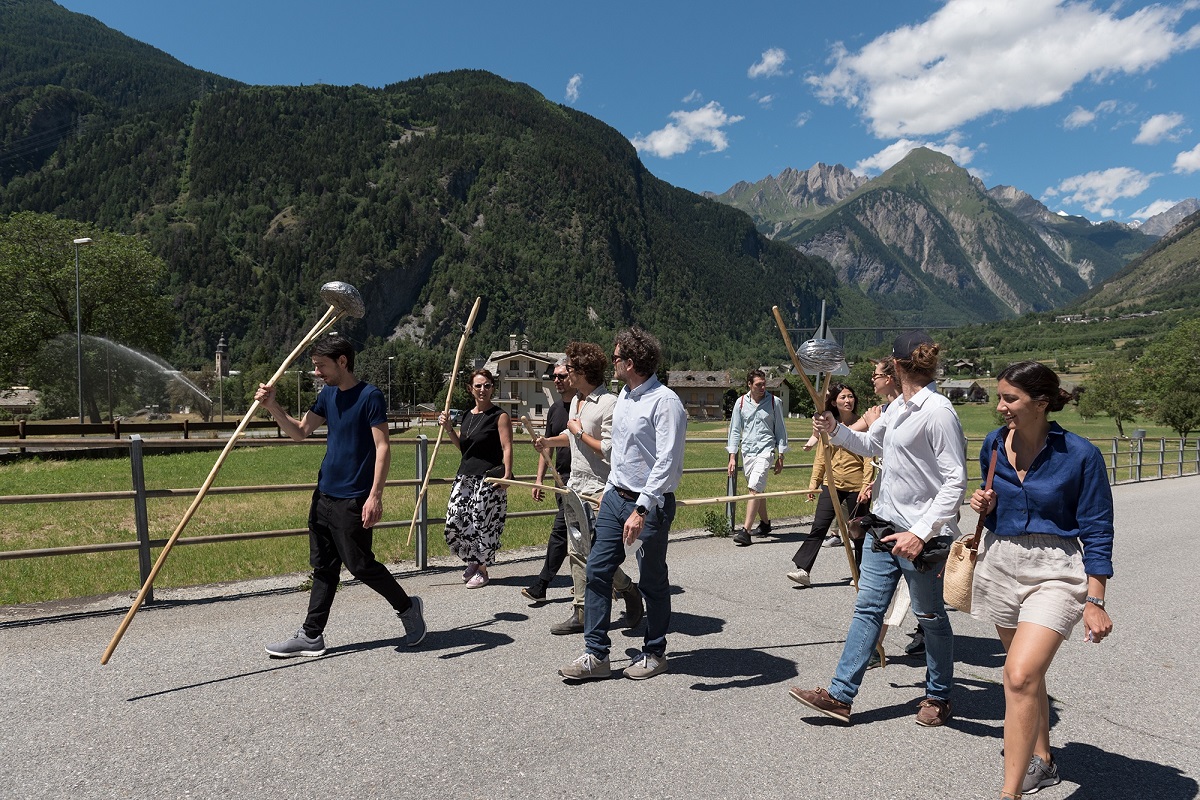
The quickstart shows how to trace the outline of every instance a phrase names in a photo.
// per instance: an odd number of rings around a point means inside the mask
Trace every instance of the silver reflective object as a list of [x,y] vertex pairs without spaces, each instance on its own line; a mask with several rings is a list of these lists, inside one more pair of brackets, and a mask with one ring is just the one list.
[[359,292],[353,285],[340,281],[331,281],[321,287],[320,294],[324,302],[338,309],[341,315],[348,315],[355,318],[361,318],[365,316],[365,305]]
[[807,370],[814,372],[832,372],[837,369],[844,359],[843,349],[836,341],[827,339],[811,339],[801,344],[796,350],[798,359]]

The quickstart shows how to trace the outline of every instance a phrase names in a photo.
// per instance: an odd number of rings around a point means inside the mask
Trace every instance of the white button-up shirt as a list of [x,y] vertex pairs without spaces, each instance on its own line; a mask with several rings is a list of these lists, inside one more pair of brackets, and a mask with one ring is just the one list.
[[930,383],[907,400],[901,397],[892,402],[867,432],[855,432],[843,425],[838,425],[830,441],[860,455],[881,456],[885,465],[872,510],[874,514],[908,530],[925,541],[942,533],[958,534],[957,517],[967,483],[964,438],[960,422],[949,399],[936,392],[936,384]]
[[665,386],[655,376],[651,376],[634,390],[624,386],[619,393],[613,416],[611,467],[608,485],[639,493],[637,504],[647,508],[662,507],[665,494],[676,490],[682,475],[687,417],[685,409],[677,394]]

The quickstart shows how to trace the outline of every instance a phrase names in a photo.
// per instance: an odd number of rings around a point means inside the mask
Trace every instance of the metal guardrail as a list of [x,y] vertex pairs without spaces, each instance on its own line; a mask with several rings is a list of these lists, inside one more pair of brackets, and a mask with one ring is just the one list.
[[[148,489],[142,463],[145,448],[180,449],[221,446],[220,440],[143,439],[139,434],[121,440],[76,438],[0,439],[0,450],[19,447],[28,450],[127,448],[130,456],[132,489],[117,491],[21,495],[0,495],[0,506],[36,503],[133,500],[137,541],[20,550],[0,551],[0,560],[49,557],[75,554],[138,550],[140,581],[144,583],[152,566],[151,549],[165,545],[166,539],[150,539],[147,500],[195,496],[196,489]],[[1200,440],[1153,438],[1113,439],[1090,439],[1105,455],[1109,484],[1154,480],[1200,473]],[[445,518],[429,517],[427,496],[419,496],[428,466],[428,439],[423,433],[414,440],[395,440],[392,445],[416,447],[413,479],[387,480],[386,487],[414,487],[414,497],[422,500],[416,510],[416,548],[413,556],[418,569],[427,569],[429,525],[445,523]],[[308,534],[307,528],[258,531],[179,538],[177,545],[207,544]],[[313,491],[316,483],[213,487],[208,494],[241,494]],[[977,454],[983,438],[964,439],[969,483],[982,480]],[[238,447],[325,445],[322,437],[296,442],[272,438],[239,440]],[[684,474],[727,473],[727,467],[684,468]],[[727,478],[726,495],[738,495],[739,469]],[[731,530],[736,528],[736,502],[725,503],[725,515]],[[687,438],[687,444],[725,444],[725,437]],[[511,518],[555,515],[554,509],[510,513]],[[784,471],[811,470],[812,462],[785,464]],[[403,527],[408,522],[394,521],[378,523],[380,529]],[[429,483],[445,485],[453,481],[434,478]]]

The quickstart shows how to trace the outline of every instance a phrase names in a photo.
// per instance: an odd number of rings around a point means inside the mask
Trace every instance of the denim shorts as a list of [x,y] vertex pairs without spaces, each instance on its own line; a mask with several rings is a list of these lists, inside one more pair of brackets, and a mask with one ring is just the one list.
[[1016,628],[1019,622],[1034,623],[1055,631],[1067,639],[1082,616],[1087,594],[1087,576],[1083,565],[1082,550],[1078,539],[1044,534],[1030,534],[1013,537],[1001,537],[985,530],[975,570],[972,589],[972,616],[1002,628]]
[[773,464],[771,453],[758,456],[744,458],[743,469],[747,482],[747,488],[754,492],[763,492],[766,486],[767,476]]

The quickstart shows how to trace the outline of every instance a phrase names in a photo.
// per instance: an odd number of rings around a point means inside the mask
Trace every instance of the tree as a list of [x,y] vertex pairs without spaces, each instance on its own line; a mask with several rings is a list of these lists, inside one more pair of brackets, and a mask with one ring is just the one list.
[[1200,429],[1200,354],[1195,345],[1200,338],[1200,320],[1189,320],[1158,338],[1147,347],[1137,363],[1143,376],[1144,394],[1149,412],[1156,421],[1169,426],[1185,439],[1192,430]]
[[[0,222],[0,296],[3,300],[0,315],[0,385],[16,381],[46,345],[59,337],[69,337],[73,356],[76,329],[75,258],[74,238],[92,238],[93,244],[79,249],[80,317],[83,334],[112,340],[147,351],[160,351],[173,340],[176,323],[169,299],[165,293],[166,267],[162,259],[152,255],[140,239],[107,232],[87,224],[29,212],[19,212]],[[99,422],[103,362],[85,358],[83,388],[84,402],[92,422]]]
[[1134,421],[1137,402],[1140,398],[1137,375],[1133,363],[1120,355],[1097,361],[1089,375],[1088,382],[1079,395],[1078,408],[1080,415],[1086,419],[1102,414],[1108,415],[1116,424],[1118,435],[1124,437],[1123,423]]

